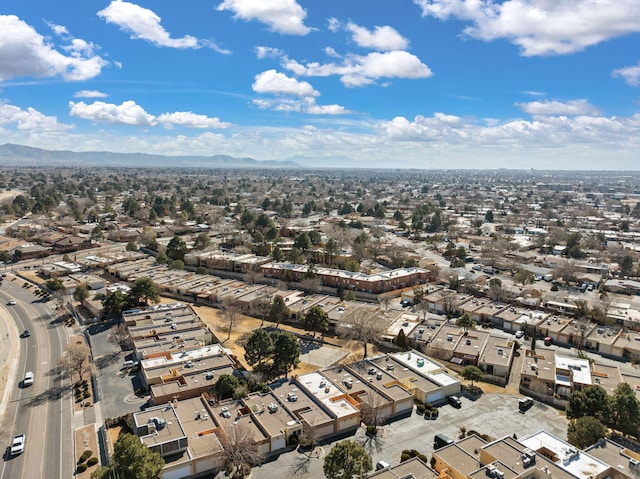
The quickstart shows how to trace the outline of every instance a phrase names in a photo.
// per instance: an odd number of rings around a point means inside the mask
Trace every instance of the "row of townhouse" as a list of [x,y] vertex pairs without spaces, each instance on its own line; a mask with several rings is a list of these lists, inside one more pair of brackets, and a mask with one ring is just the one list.
[[606,439],[600,441],[584,450],[578,449],[567,442],[545,431],[541,431],[521,439],[506,437],[488,442],[477,436],[470,436],[433,452],[432,464],[440,479],[474,479],[478,478],[509,479],[627,479],[636,478],[640,471],[640,454]]
[[241,399],[216,402],[210,392],[220,374],[233,374],[235,365],[229,353],[217,344],[203,348],[155,355],[140,362],[143,381],[150,386],[154,406],[133,415],[134,431],[148,447],[162,455],[167,461],[163,474],[164,479],[199,476],[218,470],[224,465],[224,448],[238,433],[251,438],[263,455],[267,456],[284,452],[291,436],[306,436],[318,441],[354,433],[363,421],[379,424],[410,415],[415,400],[437,403],[460,392],[460,382],[448,374],[441,365],[416,351],[382,355],[350,364],[331,367],[311,373],[280,380],[270,385],[269,391],[251,394]]
[[554,403],[554,399],[558,400],[557,405],[562,407],[572,392],[581,390],[587,386],[599,385],[611,396],[619,384],[627,382],[635,392],[636,396],[640,400],[640,376],[622,372],[617,366],[593,363],[586,359],[558,355],[553,349],[536,348],[534,352],[528,349],[524,353],[524,360],[520,374],[520,388],[523,393],[530,394],[545,402]]

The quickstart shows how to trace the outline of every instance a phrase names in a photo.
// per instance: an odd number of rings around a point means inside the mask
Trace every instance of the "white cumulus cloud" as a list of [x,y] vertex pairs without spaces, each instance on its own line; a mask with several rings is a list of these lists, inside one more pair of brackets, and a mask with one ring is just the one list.
[[272,31],[279,33],[295,35],[306,35],[312,30],[303,24],[306,17],[306,11],[294,0],[224,0],[217,8],[218,11],[232,11],[234,14],[234,18],[247,21],[256,20],[269,26]]
[[69,102],[70,115],[98,123],[105,123],[119,125],[139,126],[146,127],[155,126],[159,124],[168,129],[178,126],[193,128],[225,129],[232,125],[215,117],[213,118],[191,112],[176,112],[164,113],[156,117],[148,112],[134,101],[130,100],[124,102],[119,105],[96,101],[90,104],[83,102]]
[[398,50],[405,50],[408,46],[409,42],[403,37],[391,26],[376,26],[372,31],[351,22],[346,25],[346,29],[352,33],[352,39],[358,46],[381,51]]
[[252,86],[253,90],[258,93],[268,93],[278,95],[293,95],[302,97],[305,96],[317,96],[320,94],[307,82],[298,80],[272,69],[263,72],[255,76],[255,80]]
[[197,49],[206,46],[220,53],[227,54],[232,53],[220,47],[211,40],[202,40],[190,35],[186,35],[180,38],[172,38],[161,24],[161,17],[151,10],[132,3],[120,0],[113,0],[107,7],[96,14],[108,23],[114,24],[130,34],[131,38],[144,40],[156,46],[183,49]]
[[640,86],[640,64],[637,65],[626,67],[614,70],[611,75],[615,78],[621,78],[628,84],[632,86]]
[[70,38],[67,31],[64,27],[52,26],[54,33],[63,36],[63,44],[59,47],[65,54],[57,50],[51,42],[40,34],[31,26],[14,15],[0,15],[0,81],[22,77],[46,78],[60,76],[65,80],[76,81],[87,80],[98,76],[109,63],[95,53],[96,46],[83,40]]
[[231,127],[230,123],[221,121],[220,119],[216,117],[212,118],[205,115],[196,114],[191,112],[175,112],[171,113],[164,113],[157,117],[157,121],[166,128],[171,128],[175,125],[193,128],[224,129]]
[[516,106],[527,113],[534,115],[568,115],[572,116],[583,115],[597,115],[599,111],[587,101],[583,99],[579,100],[573,100],[566,102],[562,102],[553,100],[537,101],[525,103],[516,103]]
[[95,90],[80,90],[74,94],[75,99],[76,98],[105,98],[109,96],[105,93]]
[[21,109],[19,107],[0,102],[0,127],[14,125],[18,130],[29,131],[54,132],[60,132],[69,130],[74,128],[73,125],[67,125],[58,123],[57,118],[53,116],[47,116],[33,108]]
[[344,85],[354,87],[370,84],[381,78],[394,78],[411,79],[426,78],[432,76],[431,70],[414,55],[405,51],[390,51],[388,52],[372,52],[365,56],[351,55],[345,57],[342,63],[332,63],[322,64],[315,62],[304,64],[299,63],[295,60],[283,59],[283,67],[300,76],[325,76],[338,75]]
[[115,124],[142,126],[152,126],[155,122],[154,116],[149,114],[140,106],[134,101],[128,100],[119,105],[97,101],[91,104],[87,104],[84,102],[69,102],[70,114],[80,118],[96,122],[101,122]]
[[431,16],[443,20],[454,18],[471,23],[464,30],[464,35],[485,41],[505,39],[520,47],[523,56],[554,55],[570,54],[611,39],[634,33],[640,32],[640,2],[635,0],[474,0],[413,0],[421,8],[424,16]]

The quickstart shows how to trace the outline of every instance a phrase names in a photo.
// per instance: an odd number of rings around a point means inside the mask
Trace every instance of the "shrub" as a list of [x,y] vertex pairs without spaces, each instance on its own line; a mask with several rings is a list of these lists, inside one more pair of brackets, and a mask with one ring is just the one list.
[[416,410],[418,414],[423,414],[425,410],[425,406],[424,403],[419,402],[416,406]]
[[87,462],[87,466],[90,467],[96,465],[98,462],[99,461],[97,457],[90,457]]
[[291,446],[294,446],[299,444],[299,436],[296,434],[292,434],[294,435],[289,436],[288,440],[288,444]]
[[83,395],[82,393],[83,398],[85,398],[85,399],[90,397],[90,395],[89,391],[84,391]]
[[78,474],[82,473],[87,470],[87,465],[83,463],[81,464],[79,464],[76,469],[76,473]]
[[377,434],[377,427],[374,425],[367,425],[366,430],[366,434],[370,436],[376,436]]
[[93,455],[93,451],[87,449],[83,452],[78,461],[78,464],[80,464],[84,462],[88,459]]

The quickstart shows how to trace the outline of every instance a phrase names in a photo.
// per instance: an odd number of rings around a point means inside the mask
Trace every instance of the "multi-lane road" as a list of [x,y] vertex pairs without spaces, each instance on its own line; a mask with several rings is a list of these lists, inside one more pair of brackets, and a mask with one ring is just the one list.
[[[6,348],[18,341],[16,368],[7,372],[9,376],[13,375],[15,381],[7,380],[7,387],[11,388],[0,434],[0,440],[4,449],[3,461],[0,468],[0,479],[69,478],[73,476],[74,467],[73,420],[73,397],[71,393],[71,380],[62,374],[59,361],[63,354],[67,340],[63,324],[55,321],[55,317],[48,304],[42,302],[29,290],[22,287],[24,281],[18,278],[14,281],[4,280],[0,286],[0,320],[7,322],[3,329],[8,331],[12,327],[20,334],[26,329],[30,330],[31,336],[18,338],[15,333],[4,337]],[[26,433],[26,447],[22,454],[11,457],[8,447],[13,436]],[[22,380],[26,371],[35,372],[35,380],[33,386],[23,387]],[[9,304],[13,299],[17,304]]]

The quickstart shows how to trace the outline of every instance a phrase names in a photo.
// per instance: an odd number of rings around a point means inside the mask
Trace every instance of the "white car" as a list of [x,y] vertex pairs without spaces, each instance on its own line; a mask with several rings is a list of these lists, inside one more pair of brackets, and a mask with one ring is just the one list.
[[11,455],[16,455],[20,454],[24,451],[26,438],[25,434],[21,434],[14,437],[11,444],[10,451]]
[[23,386],[25,387],[33,385],[34,381],[34,373],[30,371],[28,371],[25,375],[23,381]]
[[518,339],[522,338],[524,335],[524,331],[520,330],[515,333],[515,337]]
[[11,300],[6,304],[11,305],[15,305],[17,304],[15,300]]

